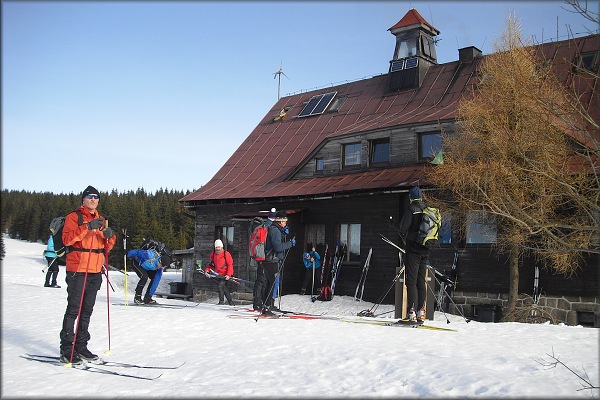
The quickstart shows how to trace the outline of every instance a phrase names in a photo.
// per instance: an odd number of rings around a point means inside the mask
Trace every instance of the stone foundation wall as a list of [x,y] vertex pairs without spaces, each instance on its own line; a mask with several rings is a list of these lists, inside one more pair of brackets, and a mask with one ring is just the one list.
[[[537,308],[542,310],[552,316],[556,323],[563,323],[567,325],[582,325],[600,327],[600,297],[576,297],[578,296],[551,297],[541,296],[538,303]],[[508,301],[508,295],[504,294],[456,291],[452,294],[452,298],[455,304],[450,303],[450,313],[460,315],[461,311],[466,318],[473,318],[473,312],[474,306],[498,306],[502,311],[502,315],[505,314]],[[524,306],[530,297],[519,298],[519,306]]]

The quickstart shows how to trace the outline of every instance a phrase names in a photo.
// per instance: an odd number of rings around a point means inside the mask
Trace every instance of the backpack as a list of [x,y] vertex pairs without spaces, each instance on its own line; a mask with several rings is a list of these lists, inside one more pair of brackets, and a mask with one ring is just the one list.
[[259,217],[255,217],[252,223],[254,224],[258,224],[254,229],[250,237],[248,249],[251,258],[251,262],[261,261],[265,261],[266,256],[265,249],[265,244],[268,232],[268,227],[263,219]]
[[[64,245],[62,238],[63,229],[66,216],[61,216],[53,219],[49,225],[49,229],[51,233],[53,239],[55,252],[59,265],[66,265],[66,254],[70,251],[69,247]],[[75,210],[78,215],[78,224],[81,225],[83,224],[83,215],[80,210]]]
[[438,209],[427,206],[422,211],[422,218],[416,238],[417,243],[425,247],[430,248],[438,245],[440,226],[441,228],[441,215]]
[[141,249],[137,250],[132,250],[126,255],[131,258],[138,262],[141,267],[146,270],[156,270],[158,267],[158,263],[161,258],[161,254],[153,249]]

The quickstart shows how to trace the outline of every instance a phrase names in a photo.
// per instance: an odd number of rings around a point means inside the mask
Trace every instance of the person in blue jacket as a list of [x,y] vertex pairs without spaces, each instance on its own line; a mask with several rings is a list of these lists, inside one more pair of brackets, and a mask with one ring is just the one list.
[[[303,283],[300,294],[305,295],[307,287],[309,282],[313,282],[312,283],[311,291],[314,291],[314,276],[320,277],[320,270],[321,265],[320,260],[320,255],[316,251],[315,247],[313,246],[311,251],[303,253],[303,262],[306,269],[305,277]],[[319,270],[317,274],[316,270]]]
[[57,284],[57,278],[59,270],[59,260],[56,255],[54,247],[54,242],[53,237],[51,234],[48,240],[46,251],[45,249],[44,253],[44,257],[46,258],[48,265],[48,269],[46,274],[44,287],[60,288],[61,286]]
[[[140,279],[139,280],[135,290],[134,303],[139,304],[148,304],[152,305],[158,303],[152,297],[156,291],[160,282],[164,268],[170,265],[171,260],[168,254],[162,254],[153,249],[143,250],[145,249],[136,249],[128,252],[127,257],[132,258],[134,262],[132,263],[134,270]],[[144,288],[149,279],[149,282],[144,298],[141,297]]]

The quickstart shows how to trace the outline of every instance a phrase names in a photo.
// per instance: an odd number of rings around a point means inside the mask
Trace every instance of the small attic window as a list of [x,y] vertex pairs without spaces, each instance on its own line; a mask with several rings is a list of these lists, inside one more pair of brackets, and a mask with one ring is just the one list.
[[318,95],[313,96],[306,105],[303,109],[298,116],[299,117],[322,114],[335,96],[337,92],[332,92],[324,94]]
[[577,69],[581,71],[588,71],[595,72],[597,68],[595,68],[597,52],[588,52],[586,53],[582,53],[578,56],[577,63]]
[[341,96],[333,100],[331,105],[329,108],[328,112],[338,112],[341,107],[345,101],[347,97],[345,96]]

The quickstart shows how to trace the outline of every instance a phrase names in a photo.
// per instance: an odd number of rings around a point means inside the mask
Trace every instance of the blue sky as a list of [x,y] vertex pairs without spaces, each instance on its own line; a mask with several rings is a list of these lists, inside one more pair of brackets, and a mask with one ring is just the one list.
[[[2,189],[60,193],[79,193],[89,184],[103,191],[125,192],[142,188],[150,192],[162,189],[195,190],[209,181],[277,101],[277,80],[274,74],[282,64],[281,96],[387,73],[396,40],[388,30],[413,7],[440,32],[437,53],[440,64],[457,60],[459,48],[474,45],[489,55],[493,44],[506,25],[506,17],[512,9],[521,23],[523,35],[537,42],[568,38],[569,31],[577,37],[597,28],[562,1],[479,2],[413,1],[262,2],[144,1],[57,2],[49,1],[2,1]],[[598,0],[587,3],[597,13]]]

